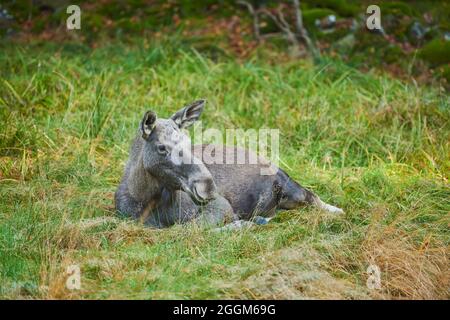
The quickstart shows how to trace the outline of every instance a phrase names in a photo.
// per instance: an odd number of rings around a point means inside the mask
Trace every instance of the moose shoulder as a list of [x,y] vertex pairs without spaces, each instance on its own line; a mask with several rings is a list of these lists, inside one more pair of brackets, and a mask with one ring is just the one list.
[[[139,126],[138,134],[133,143],[121,182],[115,195],[116,210],[123,215],[133,217],[155,227],[164,227],[193,220],[204,221],[211,224],[217,224],[241,220],[250,220],[256,216],[269,218],[275,215],[277,209],[292,209],[305,204],[315,205],[332,212],[342,212],[342,210],[324,203],[317,196],[294,181],[282,169],[276,168],[276,173],[272,175],[261,175],[261,166],[267,165],[267,160],[256,164],[223,164],[203,162],[205,150],[214,151],[220,146],[191,146],[190,139],[182,130],[193,124],[200,117],[206,101],[198,100],[179,110],[168,119],[159,119],[153,111],[146,112]],[[219,148],[224,152],[249,153],[250,151],[234,147]]]

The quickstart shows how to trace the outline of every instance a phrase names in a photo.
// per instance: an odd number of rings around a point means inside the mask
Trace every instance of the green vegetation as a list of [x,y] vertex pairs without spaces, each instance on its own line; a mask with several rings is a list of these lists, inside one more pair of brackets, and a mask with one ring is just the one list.
[[381,11],[384,14],[391,14],[397,16],[408,16],[410,17],[419,16],[419,15],[415,9],[410,5],[406,3],[402,2],[398,2],[393,1],[395,2],[384,2],[379,4]]
[[[448,185],[450,116],[449,97],[436,89],[406,84],[383,75],[360,72],[334,60],[326,60],[314,67],[307,60],[282,62],[277,57],[263,58],[261,52],[242,62],[222,55],[214,61],[175,40],[159,43],[138,39],[127,44],[116,42],[91,48],[79,43],[37,43],[25,45],[2,43],[0,53],[0,233],[0,297],[5,298],[385,298],[448,298],[449,277],[448,264],[450,189]],[[304,185],[314,190],[326,201],[344,208],[345,215],[336,217],[311,208],[282,212],[270,224],[236,232],[217,233],[189,224],[162,230],[149,229],[136,222],[117,218],[113,209],[113,194],[121,176],[131,140],[144,110],[151,109],[165,117],[187,102],[200,97],[209,99],[203,119],[203,127],[279,128],[281,132],[281,167]],[[82,273],[82,290],[68,291],[65,287],[66,267],[78,263]],[[381,290],[366,289],[367,267],[376,263],[381,269]]]
[[435,66],[445,64],[450,64],[450,41],[446,41],[442,39],[436,39],[426,44],[420,51],[418,55],[422,58],[427,61],[431,64]]
[[340,15],[346,17],[354,16],[358,14],[359,12],[359,6],[347,0],[322,0],[320,1],[308,0],[304,2],[312,6],[314,6],[332,9]]
[[[308,55],[307,51],[292,45],[292,41],[286,41],[288,37],[272,19],[264,15],[260,16],[260,32],[264,41],[258,41],[253,34],[253,20],[246,7],[233,1],[144,0],[122,1],[106,0],[94,2],[85,0],[78,1],[82,14],[82,32],[65,32],[67,1],[36,1],[16,0],[1,5],[12,18],[0,18],[0,37],[25,41],[34,38],[50,40],[55,42],[68,41],[82,42],[94,48],[106,39],[125,41],[130,37],[157,39],[169,34],[182,38],[185,45],[189,43],[199,51],[208,52],[209,57],[230,56],[245,58],[252,55],[256,48],[264,47],[277,53],[284,53],[296,58]],[[450,31],[450,2],[429,0],[414,0],[380,1],[381,18],[384,34],[368,31],[365,25],[366,9],[374,1],[338,0],[300,0],[305,25],[312,40],[319,49],[322,56],[338,58],[361,71],[376,68],[403,79],[412,79],[420,85],[440,86],[448,91],[449,87],[447,72],[442,71],[442,64],[448,64],[448,41],[444,41]],[[286,22],[293,23],[292,1],[253,0],[249,2],[256,8],[264,7],[277,16],[279,8]],[[336,16],[336,23],[323,20],[330,15]],[[315,19],[322,19],[322,25],[316,26]]]

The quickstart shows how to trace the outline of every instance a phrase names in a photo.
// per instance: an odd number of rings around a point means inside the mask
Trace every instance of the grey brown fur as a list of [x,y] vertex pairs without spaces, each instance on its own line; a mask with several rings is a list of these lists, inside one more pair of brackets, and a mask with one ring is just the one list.
[[[150,111],[146,113],[140,125],[139,132],[133,143],[123,177],[115,195],[116,210],[123,215],[137,219],[149,225],[157,227],[165,227],[178,223],[183,223],[194,220],[211,224],[218,224],[241,220],[251,220],[255,215],[268,218],[275,215],[277,209],[293,209],[305,204],[314,205],[332,212],[342,212],[342,210],[324,203],[312,192],[302,187],[278,167],[274,175],[261,175],[261,168],[268,165],[266,161],[258,161],[259,164],[210,164],[203,162],[206,145],[191,147],[189,138],[181,131],[198,119],[203,109],[204,101],[199,100],[178,111],[169,119],[157,119],[156,114]],[[189,161],[179,162],[173,154],[183,154]],[[233,152],[248,154],[250,151],[231,146]],[[209,146],[208,152],[215,152],[222,147]],[[232,150],[228,146],[227,153]]]

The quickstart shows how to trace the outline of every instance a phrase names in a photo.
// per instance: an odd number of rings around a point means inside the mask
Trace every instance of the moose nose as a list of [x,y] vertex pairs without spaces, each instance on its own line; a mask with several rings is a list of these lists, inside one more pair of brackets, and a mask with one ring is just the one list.
[[205,179],[197,180],[193,182],[193,186],[192,189],[198,201],[207,201],[216,197],[216,186],[212,178],[207,178]]

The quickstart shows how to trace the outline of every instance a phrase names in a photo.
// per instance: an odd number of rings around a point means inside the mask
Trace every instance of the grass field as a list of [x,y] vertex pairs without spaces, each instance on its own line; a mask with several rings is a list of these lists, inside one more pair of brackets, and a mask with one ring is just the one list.
[[[117,43],[92,49],[76,44],[41,44],[18,45],[3,43],[0,54],[0,298],[133,298],[156,299],[179,298],[339,298],[350,299],[373,298],[449,298],[450,189],[449,184],[450,161],[449,157],[450,109],[448,93],[404,83],[374,72],[363,74],[331,59],[315,66],[306,61],[288,61],[280,63],[256,56],[243,63],[226,57],[213,61],[195,51],[169,43],[128,45]],[[208,102],[203,117],[203,127],[230,128],[279,128],[281,133],[281,167],[299,182],[315,191],[326,201],[345,209],[345,215],[337,217],[311,208],[281,212],[270,224],[236,232],[216,233],[189,224],[161,230],[147,228],[135,222],[117,218],[113,209],[113,196],[128,156],[128,149],[144,111],[152,109],[162,116],[168,116],[186,103],[198,98],[206,98]],[[81,290],[66,290],[66,268],[73,263],[81,267]],[[371,290],[366,286],[368,266],[375,263],[381,270],[381,290]]]

